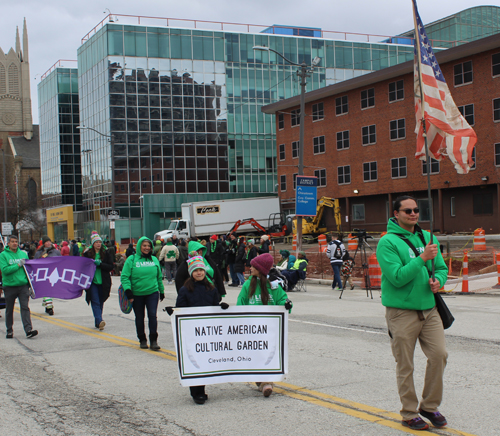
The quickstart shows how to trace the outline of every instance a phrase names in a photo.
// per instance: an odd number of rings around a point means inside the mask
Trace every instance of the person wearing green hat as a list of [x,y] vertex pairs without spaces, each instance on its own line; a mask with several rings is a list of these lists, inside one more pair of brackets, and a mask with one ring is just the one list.
[[121,283],[127,297],[133,306],[137,335],[140,342],[140,348],[147,349],[148,345],[145,332],[145,311],[147,310],[149,325],[149,330],[150,348],[155,351],[160,350],[157,340],[158,336],[157,327],[157,315],[158,303],[164,299],[164,287],[161,268],[158,259],[152,255],[153,245],[152,241],[148,238],[144,236],[139,239],[137,246],[137,253],[128,256],[123,268],[121,275]]
[[91,248],[83,253],[83,256],[93,260],[96,266],[96,269],[93,280],[89,289],[86,289],[86,302],[91,305],[94,317],[94,323],[96,328],[103,330],[106,323],[102,318],[104,302],[109,298],[111,286],[111,276],[110,274],[114,267],[113,262],[113,255],[111,250],[106,248],[97,232],[93,231],[91,237]]

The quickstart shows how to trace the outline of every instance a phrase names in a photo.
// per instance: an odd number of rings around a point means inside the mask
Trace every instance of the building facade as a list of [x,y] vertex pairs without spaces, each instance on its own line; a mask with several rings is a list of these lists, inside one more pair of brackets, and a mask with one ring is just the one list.
[[[414,158],[416,149],[413,62],[408,62],[306,94],[306,110],[304,152],[305,174],[318,177],[318,194],[341,199],[343,221],[347,229],[362,228],[372,231],[385,231],[387,219],[392,215],[392,202],[399,195],[407,193],[419,198],[420,220],[424,227],[429,226],[429,206],[427,198],[427,171],[430,171],[434,217],[434,228],[442,232],[470,232],[481,226],[488,232],[500,232],[499,210],[500,198],[500,36],[499,34],[440,52],[436,56],[456,104],[477,134],[478,139],[473,155],[475,165],[467,175],[458,175],[447,158],[440,162],[433,161],[428,165]],[[296,97],[263,107],[265,113],[276,114],[277,126],[278,178],[282,208],[295,210],[294,181],[297,171],[299,127],[292,115],[300,103]]]
[[96,134],[89,130],[81,131],[82,147],[91,150],[92,166],[83,164],[84,202],[92,201],[102,211],[110,208],[114,182],[115,205],[124,219],[141,217],[141,197],[146,194],[217,193],[275,193],[277,173],[274,124],[272,118],[260,113],[261,106],[298,94],[299,86],[295,67],[288,65],[273,53],[253,51],[255,45],[269,46],[293,61],[310,63],[317,55],[322,61],[308,80],[308,90],[314,90],[356,76],[403,62],[412,57],[412,47],[379,43],[357,43],[306,37],[185,29],[169,27],[134,26],[107,23],[85,39],[78,52],[80,120],[82,124],[114,139],[111,153],[109,140],[95,141]]

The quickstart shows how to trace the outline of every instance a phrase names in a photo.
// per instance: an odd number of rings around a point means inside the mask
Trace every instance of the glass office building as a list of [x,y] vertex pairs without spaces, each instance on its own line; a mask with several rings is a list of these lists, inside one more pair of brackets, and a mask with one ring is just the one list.
[[43,209],[61,205],[74,205],[74,211],[82,210],[83,204],[82,194],[80,133],[77,127],[79,123],[78,88],[78,70],[74,68],[56,68],[43,78],[38,87],[38,96],[40,120],[40,151]]
[[413,48],[404,45],[352,42],[294,36],[244,33],[106,23],[82,44],[78,51],[79,97],[81,120],[83,124],[113,138],[113,151],[106,139],[96,140],[96,134],[88,130],[80,134],[90,162],[83,165],[84,200],[103,210],[110,208],[113,179],[116,206],[123,217],[140,217],[141,195],[152,193],[274,193],[277,178],[275,135],[273,118],[260,112],[261,106],[299,94],[300,88],[295,68],[271,52],[253,51],[253,45],[263,45],[275,49],[293,62],[310,64],[315,56],[322,60],[308,79],[307,91],[413,59]]
[[[462,44],[486,37],[500,32],[500,7],[496,6],[477,6],[462,11],[429,24],[425,24],[426,32],[428,37],[434,46],[447,48]],[[411,30],[399,36],[414,37],[414,31]]]

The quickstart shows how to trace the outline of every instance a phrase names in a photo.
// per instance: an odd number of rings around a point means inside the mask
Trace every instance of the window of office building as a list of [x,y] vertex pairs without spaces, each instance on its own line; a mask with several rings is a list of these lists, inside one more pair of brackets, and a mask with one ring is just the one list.
[[315,170],[314,174],[316,178],[317,176],[318,182],[318,187],[324,187],[327,185],[326,176],[326,169],[318,169],[320,170]]
[[489,215],[493,214],[493,193],[477,193],[473,195],[473,215]]
[[299,156],[299,141],[293,141],[292,144],[292,158],[298,158]]
[[455,205],[455,197],[451,197],[450,200],[450,216],[454,217],[456,216]]
[[373,87],[369,89],[361,91],[361,108],[363,109],[373,107],[375,106],[375,99],[374,95],[375,91]]
[[376,181],[377,179],[377,162],[375,161],[373,162],[367,162],[363,163],[363,180],[366,182],[372,181]]
[[283,113],[278,113],[278,128],[279,130],[283,130],[285,126],[285,122],[284,119],[285,117]]
[[376,143],[376,125],[369,125],[371,126],[366,126],[362,127],[362,146],[374,144]]
[[407,176],[406,157],[401,157],[403,158],[397,158],[391,159],[391,175],[393,179],[396,178],[403,178]]
[[493,100],[493,117],[494,121],[500,121],[500,98],[498,98]]
[[399,101],[404,99],[404,80],[400,80],[395,82],[389,83],[389,102]]
[[312,109],[313,122],[314,121],[320,120],[324,119],[324,109],[322,101],[321,103],[313,104]]
[[500,166],[500,143],[496,143],[495,145],[494,143],[494,148],[495,164],[496,166]]
[[320,136],[318,137],[314,137],[313,140],[313,153],[316,154],[325,153],[325,136]]
[[341,115],[347,113],[348,113],[348,96],[342,96],[344,97],[340,97],[336,98],[336,115]]
[[352,220],[355,221],[364,221],[365,219],[365,205],[363,204],[353,204],[352,207]]
[[429,200],[427,199],[417,199],[417,205],[419,209],[419,221],[421,222],[426,221],[430,221],[430,215]]
[[286,156],[285,149],[285,144],[280,144],[279,147],[279,157],[280,161],[281,161],[285,160]]
[[300,125],[300,109],[296,109],[291,111],[291,125],[292,127]]
[[344,131],[340,132],[337,132],[337,150],[348,149],[349,147],[349,131]]
[[294,173],[293,176],[293,189],[296,190],[296,183],[297,183],[296,181],[298,174],[299,173]]
[[350,184],[351,180],[350,166],[348,165],[346,166],[342,166],[338,167],[338,183],[339,185],[344,184]]
[[474,126],[474,107],[473,103],[468,105],[458,106],[459,110],[470,126]]
[[492,74],[494,77],[500,75],[500,53],[498,53],[492,55]]
[[390,139],[393,140],[404,139],[406,135],[405,126],[405,119],[397,119],[399,120],[394,120],[390,121]]
[[473,79],[472,61],[468,61],[463,63],[455,65],[454,68],[454,82],[455,86],[472,83]]
[[472,151],[471,157],[473,162],[474,163],[470,166],[470,170],[475,170],[476,168],[476,147],[474,147]]
[[287,190],[286,175],[281,175],[280,178],[280,190],[283,192]]
[[[439,174],[440,170],[440,163],[437,159],[430,158],[431,160],[430,169],[430,174]],[[423,161],[422,162],[422,174],[425,175],[427,174],[427,162]]]

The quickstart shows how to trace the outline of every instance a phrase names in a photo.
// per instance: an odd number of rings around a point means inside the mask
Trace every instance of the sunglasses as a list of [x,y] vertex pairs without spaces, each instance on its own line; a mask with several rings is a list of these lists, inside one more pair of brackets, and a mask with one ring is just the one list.
[[398,210],[401,212],[401,211],[409,215],[413,212],[416,214],[419,214],[419,208],[416,208],[412,209],[408,208],[409,209],[402,209]]

